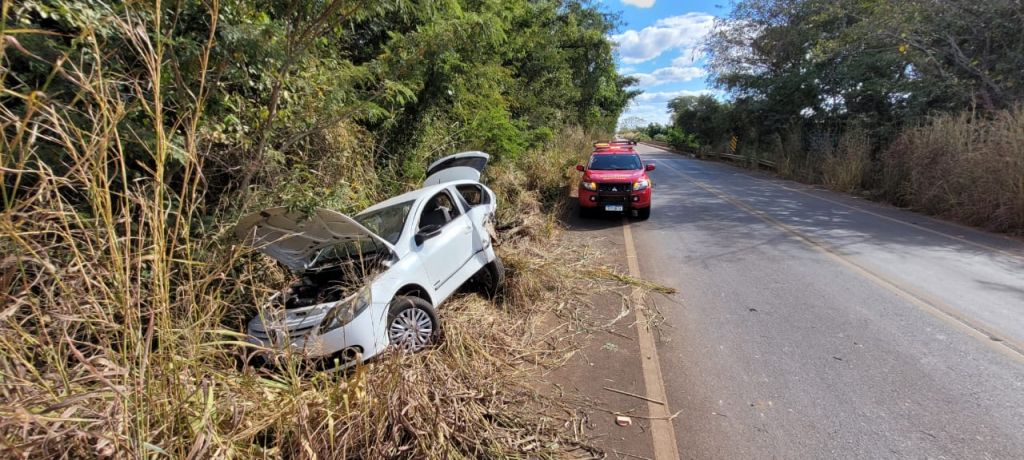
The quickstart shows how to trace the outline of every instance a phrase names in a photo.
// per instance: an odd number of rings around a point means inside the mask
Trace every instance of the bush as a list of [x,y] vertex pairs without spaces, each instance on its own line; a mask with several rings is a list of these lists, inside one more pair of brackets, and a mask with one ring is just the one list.
[[1019,233],[1024,232],[1024,125],[1024,106],[1009,110],[999,111],[985,117],[972,113],[938,116],[919,126],[905,130],[884,154],[884,183],[887,196],[895,202],[992,230]]
[[680,128],[672,127],[668,132],[666,138],[669,145],[673,148],[680,151],[690,151],[697,148],[699,144],[694,135],[683,132]]

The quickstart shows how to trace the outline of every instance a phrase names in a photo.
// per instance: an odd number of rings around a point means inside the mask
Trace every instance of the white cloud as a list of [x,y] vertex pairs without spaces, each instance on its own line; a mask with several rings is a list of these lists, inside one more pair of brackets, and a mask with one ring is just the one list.
[[664,106],[665,103],[674,98],[681,96],[695,96],[707,94],[717,94],[717,92],[713,90],[681,90],[673,91],[651,92],[645,92],[639,95],[634,99],[636,102],[647,103],[662,103],[662,109],[667,110]]
[[699,67],[690,66],[688,67],[670,67],[660,68],[650,73],[635,73],[630,75],[639,79],[639,85],[642,87],[652,87],[664,84],[676,82],[685,82],[700,78],[706,75],[706,71]]
[[636,68],[631,66],[627,66],[618,69],[619,74],[624,75],[632,73],[636,71]]
[[640,8],[650,8],[655,4],[655,0],[622,0],[622,3]]
[[669,122],[669,115],[667,107],[667,102],[676,97],[688,95],[696,95],[709,94],[716,95],[720,92],[713,90],[680,90],[676,91],[648,92],[643,93],[634,99],[633,103],[621,115],[620,120],[631,117],[637,117],[642,119],[647,123],[656,123],[665,124]]
[[617,50],[623,61],[628,64],[634,64],[650,60],[669,50],[677,49],[682,51],[681,55],[694,54],[704,39],[711,30],[714,23],[714,16],[704,13],[692,12],[681,15],[669,17],[658,20],[655,24],[638,31],[631,29],[620,34],[612,35],[611,39],[617,44]]

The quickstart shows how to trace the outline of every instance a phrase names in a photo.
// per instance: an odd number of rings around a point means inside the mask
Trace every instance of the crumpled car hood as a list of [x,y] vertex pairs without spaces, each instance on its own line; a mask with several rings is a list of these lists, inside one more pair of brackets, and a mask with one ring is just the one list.
[[247,244],[253,246],[291,269],[299,271],[303,270],[319,250],[332,245],[355,241],[372,241],[394,253],[393,246],[348,216],[328,209],[317,209],[308,217],[302,213],[290,212],[284,207],[275,207],[251,214],[242,218],[235,227],[235,235]]

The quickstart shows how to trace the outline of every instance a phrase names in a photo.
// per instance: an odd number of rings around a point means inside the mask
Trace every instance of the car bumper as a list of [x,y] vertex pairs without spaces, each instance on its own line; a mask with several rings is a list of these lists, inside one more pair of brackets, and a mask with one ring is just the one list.
[[592,191],[581,188],[579,190],[579,206],[592,209],[604,209],[606,205],[623,205],[623,210],[632,209],[640,209],[649,207],[651,203],[652,190],[650,187],[640,191],[612,193],[608,192]]
[[272,327],[268,332],[254,331],[251,324],[246,341],[261,348],[256,352],[271,360],[289,355],[299,355],[309,358],[337,359],[345,366],[352,365],[359,361],[368,359],[383,351],[387,344],[386,334],[383,330],[385,326],[385,320],[382,313],[388,306],[372,305],[346,325],[322,334],[317,332],[317,328],[294,337],[282,331],[275,331]]

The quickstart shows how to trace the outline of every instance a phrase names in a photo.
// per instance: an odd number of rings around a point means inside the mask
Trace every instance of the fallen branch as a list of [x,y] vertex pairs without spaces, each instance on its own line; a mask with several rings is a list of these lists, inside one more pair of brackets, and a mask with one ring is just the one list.
[[666,405],[666,403],[661,401],[650,398],[640,395],[608,387],[603,387],[603,389],[613,392],[641,399],[649,402],[656,403],[662,405]]

